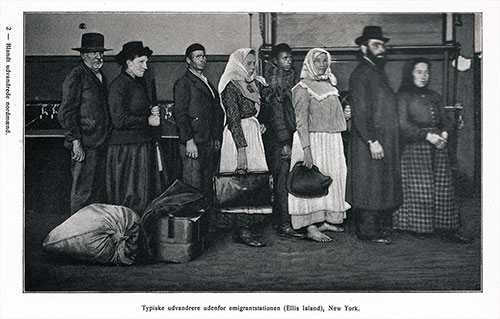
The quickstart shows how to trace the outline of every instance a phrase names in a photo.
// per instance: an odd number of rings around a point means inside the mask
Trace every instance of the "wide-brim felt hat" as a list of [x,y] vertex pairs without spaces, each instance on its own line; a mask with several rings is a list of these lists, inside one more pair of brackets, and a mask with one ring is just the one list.
[[81,42],[81,47],[77,48],[72,48],[72,51],[73,50],[81,52],[95,52],[110,51],[113,49],[106,49],[104,46],[104,37],[102,34],[98,33],[86,33],[82,35]]
[[123,64],[126,60],[131,59],[132,59],[137,56],[137,57],[144,56],[151,56],[153,52],[149,47],[144,47],[143,42],[141,41],[134,41],[126,43],[122,46],[122,50],[115,56],[116,60],[119,64]]
[[302,161],[298,161],[294,166],[287,178],[287,189],[289,193],[297,197],[304,198],[314,198],[326,196],[330,185],[333,181],[331,177],[323,174],[319,170],[317,166],[313,165],[311,170],[304,166]]
[[366,26],[363,30],[363,32],[361,36],[355,39],[355,44],[360,45],[365,41],[370,39],[374,39],[383,41],[384,42],[388,42],[390,39],[383,36],[382,30],[380,26]]

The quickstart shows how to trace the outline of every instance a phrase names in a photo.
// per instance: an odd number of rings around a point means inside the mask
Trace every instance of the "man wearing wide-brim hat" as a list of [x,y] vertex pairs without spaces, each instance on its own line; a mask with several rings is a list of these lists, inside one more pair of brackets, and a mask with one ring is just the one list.
[[72,49],[80,52],[81,60],[78,65],[73,68],[66,77],[62,85],[62,98],[61,105],[58,111],[58,119],[65,132],[65,146],[71,150],[71,160],[72,184],[70,202],[71,213],[75,213],[79,209],[90,204],[104,201],[104,176],[106,144],[110,129],[110,119],[107,104],[107,86],[105,77],[101,71],[104,61],[104,52],[111,50],[104,47],[104,35],[97,33],[84,33],[81,39],[81,46]]
[[392,242],[384,236],[380,224],[386,219],[390,219],[392,212],[400,206],[402,201],[402,194],[399,167],[399,131],[397,107],[394,94],[390,87],[384,68],[385,60],[385,45],[390,39],[383,36],[382,28],[378,26],[366,26],[361,36],[355,39],[355,43],[360,47],[361,61],[350,76],[349,89],[351,100],[351,130],[348,157],[348,170],[346,198],[357,214],[357,231],[359,239],[374,243],[387,244]]

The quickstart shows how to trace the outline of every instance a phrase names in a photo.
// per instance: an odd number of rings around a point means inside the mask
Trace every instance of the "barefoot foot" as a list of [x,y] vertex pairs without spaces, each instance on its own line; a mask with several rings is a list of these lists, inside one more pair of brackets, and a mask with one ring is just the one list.
[[330,237],[320,232],[316,226],[309,226],[307,229],[307,237],[312,240],[314,241],[321,242],[330,242],[333,240]]
[[329,222],[324,222],[321,226],[317,228],[317,229],[322,232],[323,231],[342,232],[344,232],[344,228],[343,227],[328,223]]

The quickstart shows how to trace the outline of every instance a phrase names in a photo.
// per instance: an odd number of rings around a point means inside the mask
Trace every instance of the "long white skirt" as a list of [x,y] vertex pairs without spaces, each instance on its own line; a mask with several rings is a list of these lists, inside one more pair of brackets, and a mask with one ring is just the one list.
[[[241,124],[247,144],[246,151],[248,171],[255,172],[265,172],[269,170],[266,161],[263,143],[260,131],[260,125],[258,121],[255,117],[249,117],[251,118],[242,119]],[[235,172],[237,165],[237,151],[232,134],[226,125],[224,129],[221,150],[221,156],[219,172]]]
[[[341,133],[310,132],[310,146],[314,163],[322,173],[331,177],[333,181],[329,188],[328,195],[318,198],[298,198],[289,193],[288,197],[289,211],[291,218],[293,228],[297,229],[317,223],[326,221],[333,224],[338,224],[342,223],[346,216],[345,211],[349,209],[350,205],[345,201],[345,195],[347,168],[343,148]],[[304,156],[302,147],[297,131],[294,135],[291,159],[291,170],[297,161],[302,161]]]

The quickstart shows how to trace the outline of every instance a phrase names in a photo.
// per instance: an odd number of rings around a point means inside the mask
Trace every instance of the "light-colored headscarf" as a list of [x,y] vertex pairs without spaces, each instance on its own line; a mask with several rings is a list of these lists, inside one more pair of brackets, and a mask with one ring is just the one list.
[[[307,79],[319,81],[324,80],[329,80],[332,85],[335,86],[338,84],[336,78],[332,72],[330,66],[331,56],[329,52],[323,49],[319,48],[314,48],[309,50],[305,58],[301,72],[300,77],[302,79]],[[329,64],[324,74],[323,75],[319,75],[317,70],[314,64],[314,59],[323,53],[326,54]]]
[[[228,84],[231,81],[239,88],[243,95],[258,104],[260,104],[260,97],[258,89],[255,83],[256,80],[266,86],[267,85],[264,78],[256,75],[257,69],[258,71],[257,56],[256,59],[255,72],[250,76],[244,67],[243,63],[246,57],[251,53],[255,54],[255,50],[250,48],[243,48],[237,50],[230,55],[229,59],[219,83],[219,88],[218,86],[219,93],[222,93]],[[253,93],[248,89],[248,85],[252,88]]]
[[[300,75],[301,80],[305,80],[298,83],[296,86],[300,86],[307,89],[309,94],[311,94],[316,100],[321,100],[331,95],[339,95],[336,87],[337,83],[337,80],[330,67],[331,56],[328,51],[320,48],[314,48],[309,50],[305,58]],[[320,75],[317,70],[314,64],[314,59],[323,53],[326,54],[329,64],[324,74]],[[323,81],[327,81],[332,85],[327,87],[325,92],[325,86],[321,86],[316,82],[321,82]]]

